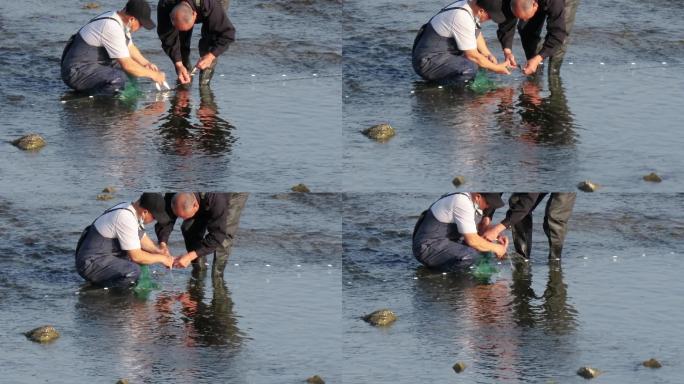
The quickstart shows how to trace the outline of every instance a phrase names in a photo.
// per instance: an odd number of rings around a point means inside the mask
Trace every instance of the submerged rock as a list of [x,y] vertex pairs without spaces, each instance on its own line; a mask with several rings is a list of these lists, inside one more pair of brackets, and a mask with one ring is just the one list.
[[115,197],[112,194],[108,193],[101,193],[103,194],[99,194],[96,196],[96,200],[102,201],[106,201],[111,200]]
[[657,360],[653,358],[643,362],[642,363],[643,366],[649,368],[661,368],[662,366],[662,364]]
[[302,193],[310,193],[310,190],[305,184],[301,183],[292,187],[291,189],[293,192]]
[[363,134],[372,139],[379,141],[385,141],[394,136],[396,131],[388,124],[384,123],[383,124],[379,124],[366,129],[362,131]]
[[370,248],[377,247],[381,244],[381,240],[376,237],[371,237],[367,239],[366,246]]
[[599,185],[587,180],[581,182],[577,185],[578,189],[579,189],[585,192],[592,192],[596,191],[599,187]]
[[106,186],[102,191],[102,193],[107,193],[111,194],[116,192],[116,191],[115,187],[111,186]]
[[325,384],[325,381],[319,376],[318,375],[314,375],[314,376],[307,378],[306,382],[310,384]]
[[362,317],[363,320],[374,326],[385,326],[390,324],[396,321],[396,316],[391,310],[387,309],[380,309]]
[[465,182],[466,181],[464,176],[457,176],[452,180],[452,184],[457,187],[458,187],[464,184]]
[[43,137],[37,134],[29,134],[13,141],[12,140],[12,144],[23,150],[37,150],[43,147],[47,144]]
[[456,373],[460,373],[464,371],[465,370],[467,366],[465,363],[461,362],[458,362],[454,364],[452,368]]
[[84,4],[82,8],[85,9],[97,9],[101,7],[101,6],[99,3],[95,2],[89,2],[85,4]]
[[643,176],[643,180],[650,182],[654,182],[658,183],[662,181],[662,179],[660,176],[653,172],[650,173],[650,174]]
[[589,367],[581,367],[577,372],[577,374],[587,379],[591,379],[596,377],[600,375],[601,373],[602,372],[597,369]]
[[34,329],[25,333],[25,336],[29,339],[35,342],[42,343],[48,343],[53,341],[60,336],[56,329],[52,326],[46,325]]
[[26,99],[24,95],[8,95],[7,94],[6,99],[10,104],[16,104]]

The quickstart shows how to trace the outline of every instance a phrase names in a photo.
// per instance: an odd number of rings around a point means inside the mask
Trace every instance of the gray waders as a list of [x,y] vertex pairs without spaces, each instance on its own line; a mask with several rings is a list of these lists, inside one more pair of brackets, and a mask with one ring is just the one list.
[[[443,83],[463,82],[473,79],[477,73],[479,67],[475,63],[469,60],[464,56],[463,51],[459,49],[454,39],[450,37],[442,37],[435,31],[430,21],[421,27],[415,39],[412,51],[412,64],[415,72],[425,80],[434,82]],[[452,10],[462,10],[469,13],[465,8],[457,7],[443,9],[437,14]]]
[[[118,62],[110,58],[105,48],[91,46],[77,33],[69,39],[63,53],[61,63],[61,77],[65,84],[76,91],[91,93],[99,93],[112,94],[124,88],[128,77],[124,71],[118,66]],[[108,19],[117,20],[109,17],[94,18],[89,23],[97,20]]]
[[416,259],[427,267],[443,270],[451,270],[464,269],[472,265],[481,254],[473,248],[468,246],[463,243],[463,236],[459,232],[456,223],[443,223],[436,219],[431,210],[432,209],[428,209],[422,213],[415,226],[413,234],[413,253]]
[[[222,277],[230,254],[234,239],[238,229],[240,216],[249,195],[248,193],[229,193],[226,222],[227,236],[223,243],[215,249],[212,267],[212,277]],[[206,232],[208,223],[202,220],[202,221],[191,218],[182,222],[181,229],[188,252],[198,248]],[[206,260],[204,256],[201,256],[192,261],[193,271],[196,273],[206,269]]]
[[[126,288],[135,284],[140,276],[140,269],[139,265],[129,260],[127,252],[121,249],[118,239],[111,239],[103,237],[96,229],[93,223],[84,229],[76,249],[75,260],[76,269],[80,276],[92,283],[100,286],[118,288]],[[131,211],[125,208],[117,208],[105,211],[105,213],[121,209]],[[138,235],[141,239],[144,233],[139,227]]]
[[[567,223],[572,213],[576,197],[576,193],[551,193],[546,205],[543,227],[549,243],[549,259],[560,259],[567,230]],[[536,207],[542,200],[546,194],[541,194],[529,214],[511,228],[514,246],[517,252],[528,260],[530,256],[532,240],[532,231],[533,222],[532,213]],[[517,198],[515,194],[510,197],[511,203]]]

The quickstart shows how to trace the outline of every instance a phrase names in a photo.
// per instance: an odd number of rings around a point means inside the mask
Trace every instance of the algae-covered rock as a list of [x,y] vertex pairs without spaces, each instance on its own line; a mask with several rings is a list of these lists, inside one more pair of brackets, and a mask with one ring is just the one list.
[[460,373],[464,371],[465,370],[467,366],[465,363],[461,362],[458,362],[454,364],[452,368],[456,373]]
[[291,189],[293,192],[302,193],[310,193],[310,189],[304,184],[300,183],[292,187]]
[[116,192],[116,188],[112,186],[107,186],[100,192],[105,193],[111,194]]
[[29,134],[13,141],[12,140],[12,144],[23,150],[37,150],[43,147],[47,144],[44,138],[37,134]]
[[391,310],[387,309],[380,309],[362,317],[363,320],[374,326],[385,326],[390,324],[396,321],[396,316]]
[[371,127],[366,129],[362,131],[363,134],[372,139],[379,141],[385,141],[394,136],[395,135],[395,131],[389,124],[383,123]]
[[643,180],[650,182],[654,182],[658,183],[662,181],[662,179],[660,176],[653,172],[650,173],[650,174],[643,176]]
[[82,8],[85,9],[97,9],[101,7],[101,6],[99,3],[95,2],[89,2],[85,4],[84,4]]
[[104,193],[96,195],[96,200],[103,201],[108,201],[113,199],[114,197],[112,194],[108,193]]
[[314,376],[307,378],[306,382],[310,384],[325,384],[325,381],[319,376],[318,375],[314,375]]
[[597,369],[589,367],[581,367],[577,372],[577,374],[585,378],[586,379],[591,379],[596,377],[600,375],[601,373],[602,372]]
[[452,184],[457,187],[458,187],[464,184],[465,182],[466,181],[464,176],[457,176],[452,180]]
[[31,340],[35,342],[42,343],[48,343],[53,341],[60,336],[56,329],[52,326],[46,325],[34,329],[25,333],[26,337]]
[[643,362],[642,363],[643,366],[649,368],[661,368],[662,366],[662,364],[657,360],[653,358],[650,359]]
[[577,185],[578,189],[579,189],[585,192],[592,192],[596,191],[599,187],[599,185],[587,180],[581,182]]

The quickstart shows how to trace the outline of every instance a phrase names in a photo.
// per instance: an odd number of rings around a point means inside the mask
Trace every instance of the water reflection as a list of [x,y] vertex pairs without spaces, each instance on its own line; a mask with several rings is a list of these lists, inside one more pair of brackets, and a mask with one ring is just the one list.
[[219,116],[218,110],[213,91],[208,87],[200,87],[200,102],[196,114],[198,122],[194,122],[191,89],[187,87],[179,86],[171,100],[170,106],[167,115],[160,120],[159,132],[163,140],[161,144],[161,152],[189,156],[198,151],[207,155],[229,154],[236,139],[233,135],[234,126]]

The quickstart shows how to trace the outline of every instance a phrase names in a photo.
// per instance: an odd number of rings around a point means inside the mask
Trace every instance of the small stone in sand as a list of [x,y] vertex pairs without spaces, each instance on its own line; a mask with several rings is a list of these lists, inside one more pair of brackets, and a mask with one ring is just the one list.
[[366,129],[361,132],[368,137],[377,141],[385,141],[394,136],[396,131],[388,124],[384,123],[383,124],[379,124]]
[[381,309],[362,317],[363,320],[374,326],[385,326],[390,324],[396,321],[396,316],[391,310],[387,309]]
[[108,194],[114,193],[116,192],[116,188],[112,186],[106,186],[102,191],[102,193],[110,193]]
[[452,368],[456,373],[460,373],[464,371],[465,370],[467,366],[465,363],[461,362],[458,362],[454,364]]
[[29,134],[13,141],[12,140],[12,144],[23,150],[37,150],[45,146],[46,142],[43,137],[37,134]]
[[650,182],[653,182],[658,183],[662,181],[662,179],[660,176],[653,172],[650,173],[650,174],[643,176],[643,180]]
[[458,187],[464,184],[465,182],[466,181],[464,176],[457,176],[452,180],[452,184],[457,187]]
[[46,325],[34,329],[25,333],[26,337],[35,342],[42,343],[48,343],[53,341],[60,336],[56,329],[52,326]]
[[106,201],[111,200],[115,197],[111,194],[107,193],[101,193],[103,194],[99,194],[96,196],[96,200],[102,201]]
[[600,375],[602,373],[597,369],[589,367],[581,367],[577,372],[577,374],[585,378],[586,379],[591,379],[596,377]]
[[101,6],[99,3],[95,2],[89,2],[85,4],[84,4],[82,8],[85,9],[97,9],[101,7]]
[[587,180],[581,182],[577,185],[578,189],[579,189],[585,192],[592,192],[596,191],[599,187],[599,185]]
[[310,384],[325,384],[325,381],[319,376],[318,375],[314,375],[314,376],[307,378],[306,382]]
[[310,189],[304,184],[300,183],[292,187],[291,189],[293,192],[302,193],[310,193]]
[[642,364],[644,367],[653,368],[661,368],[662,366],[662,364],[657,360],[653,358],[649,359],[649,360],[642,362]]

